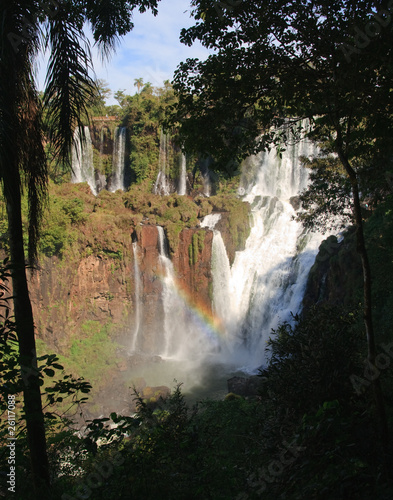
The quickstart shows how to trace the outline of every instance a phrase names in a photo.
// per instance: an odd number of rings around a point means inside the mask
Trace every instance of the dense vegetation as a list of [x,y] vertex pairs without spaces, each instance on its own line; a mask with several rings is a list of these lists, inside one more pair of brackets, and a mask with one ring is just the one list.
[[[66,423],[57,417],[52,405],[46,408],[49,455],[54,476],[53,498],[128,498],[131,490],[134,498],[190,499],[208,498],[221,499],[284,498],[301,499],[305,497],[325,500],[350,498],[369,499],[389,499],[393,491],[384,469],[383,455],[375,435],[369,378],[364,369],[365,355],[361,332],[356,324],[356,314],[336,307],[324,306],[310,310],[308,315],[298,319],[294,327],[283,325],[274,333],[270,342],[271,360],[269,367],[261,373],[260,393],[256,399],[246,399],[230,393],[224,401],[204,401],[191,408],[186,403],[179,387],[175,387],[172,395],[165,403],[149,404],[139,398],[139,409],[135,417],[111,415],[118,428],[110,430],[105,419],[95,419],[81,438]],[[80,381],[62,377],[64,382],[50,383],[43,391],[52,403],[66,397],[78,400],[89,387]],[[28,471],[27,453],[24,432],[20,426],[18,436],[17,473],[19,477]],[[9,370],[16,362],[11,353],[2,367],[7,369],[8,388],[18,378],[16,370]],[[56,358],[39,361],[44,372],[51,377],[59,367]],[[393,381],[388,361],[385,369],[379,368],[384,387],[391,393]],[[27,484],[20,484],[17,499],[33,498]],[[2,463],[9,455],[2,449]],[[2,434],[7,435],[7,426],[2,426]]]
[[[177,385],[167,401],[146,401],[137,395],[137,415],[110,415],[117,428],[112,428],[108,419],[95,419],[78,434],[69,409],[77,416],[91,385],[78,376],[82,366],[90,368],[86,375],[96,377],[96,370],[88,365],[87,353],[93,351],[98,364],[106,357],[110,370],[115,348],[109,341],[110,326],[86,322],[79,337],[73,338],[63,356],[35,353],[34,334],[21,352],[22,309],[16,300],[17,324],[10,316],[10,308],[2,295],[1,348],[1,410],[0,436],[5,443],[15,425],[18,439],[14,459],[18,499],[38,498],[32,484],[47,498],[88,498],[237,499],[391,499],[393,492],[391,473],[392,447],[386,436],[393,422],[392,377],[392,221],[393,205],[389,175],[391,171],[391,49],[390,2],[321,2],[221,2],[218,6],[204,0],[193,0],[196,25],[181,35],[186,44],[198,39],[218,52],[204,63],[188,61],[180,67],[175,80],[180,105],[169,84],[158,90],[138,79],[135,97],[117,91],[118,107],[104,108],[105,85],[77,88],[77,103],[88,106],[91,115],[116,114],[118,122],[132,130],[129,155],[130,189],[125,194],[102,192],[95,198],[86,185],[70,185],[66,162],[57,162],[59,153],[64,160],[72,137],[71,120],[85,124],[79,113],[57,114],[61,94],[55,71],[44,102],[51,105],[45,126],[41,128],[38,100],[26,74],[38,39],[37,19],[33,18],[26,50],[19,59],[16,90],[1,78],[1,118],[11,116],[10,127],[0,138],[1,146],[16,145],[8,140],[14,130],[20,153],[1,156],[1,174],[10,224],[0,223],[2,248],[15,256],[15,239],[19,238],[19,258],[1,268],[0,291],[5,292],[12,273],[15,296],[19,299],[17,272],[23,268],[24,250],[34,255],[40,210],[34,212],[34,202],[49,189],[48,217],[44,217],[38,251],[40,259],[56,258],[59,266],[91,254],[121,262],[123,236],[141,222],[164,225],[172,252],[176,251],[179,233],[183,227],[195,227],[199,218],[217,209],[228,213],[227,224],[236,245],[245,244],[248,208],[233,196],[234,184],[217,181],[217,194],[207,199],[199,195],[201,182],[195,160],[202,153],[227,175],[236,173],[239,159],[275,140],[285,142],[287,127],[279,128],[281,137],[273,137],[271,124],[286,125],[288,117],[311,118],[314,127],[303,132],[322,146],[326,157],[303,161],[312,170],[312,187],[301,196],[306,210],[299,215],[305,223],[325,225],[331,213],[344,213],[356,225],[339,246],[336,240],[326,241],[309,280],[319,281],[318,264],[337,290],[337,298],[320,294],[293,326],[284,323],[272,334],[270,363],[260,374],[259,394],[252,399],[230,394],[222,401],[203,401],[190,409]],[[158,167],[160,138],[166,110],[173,107],[192,161],[188,172],[193,198],[151,194]],[[379,8],[385,28],[360,49],[348,33],[352,22],[367,27]],[[96,39],[107,42],[93,4],[86,12],[80,2],[72,3],[80,21],[72,40],[79,39],[84,18],[93,19]],[[6,494],[11,449],[4,444],[0,450],[1,494]],[[41,154],[31,144],[41,145],[41,132],[46,132],[46,152],[57,152],[49,163],[51,182],[48,189]],[[41,432],[42,412],[36,405],[40,391],[43,396],[47,447],[37,451],[33,426]],[[173,133],[168,164],[169,175],[176,179],[181,153]],[[202,244],[196,234],[189,249],[189,262],[194,263]],[[23,223],[16,233],[10,203],[23,211]],[[31,197],[20,200],[20,170]],[[114,10],[120,34],[131,28],[129,17],[124,25]],[[2,54],[0,61],[5,75],[13,65]],[[142,11],[158,2],[134,2]],[[57,34],[61,23],[55,23],[52,44],[60,43]],[[33,169],[27,158],[35,152],[32,158],[43,171]],[[110,170],[110,158],[101,164],[104,173]],[[127,15],[127,1],[115,3]],[[50,468],[36,460],[39,456],[49,459]],[[356,247],[362,256],[352,267]],[[48,484],[50,471],[51,491],[42,488],[42,480]],[[9,164],[15,177],[7,184]],[[10,112],[4,103],[7,99],[16,107]],[[78,61],[74,61],[83,78],[87,78]],[[16,112],[18,104],[31,114]],[[61,125],[51,137],[54,122]],[[20,22],[20,14],[19,10],[11,19]],[[72,13],[63,11],[67,23]],[[31,2],[32,11],[41,3]]]

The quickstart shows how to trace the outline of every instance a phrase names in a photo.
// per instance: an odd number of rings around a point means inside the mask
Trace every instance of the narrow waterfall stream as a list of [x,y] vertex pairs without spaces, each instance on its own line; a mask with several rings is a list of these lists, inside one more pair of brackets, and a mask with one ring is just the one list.
[[159,162],[159,170],[155,184],[153,190],[155,194],[165,195],[169,195],[170,191],[167,176],[167,167],[169,140],[169,135],[164,133],[161,128],[160,135]]
[[112,179],[110,192],[114,192],[118,190],[125,190],[124,181],[125,157],[126,129],[126,127],[118,127],[115,129],[113,149],[112,170]]
[[163,285],[162,297],[164,313],[163,340],[160,352],[156,352],[164,359],[170,359],[185,362],[200,363],[205,361],[218,348],[218,344],[212,333],[209,325],[204,324],[197,312],[188,303],[186,298],[177,285],[173,265],[168,255],[168,247],[163,227],[158,226],[160,261],[163,271],[162,281]]
[[179,185],[178,190],[178,194],[183,196],[186,195],[186,156],[182,153],[180,167]]
[[72,175],[71,182],[78,183],[87,182],[90,187],[93,194],[97,196],[97,188],[94,174],[93,153],[93,149],[89,126],[84,126],[84,142],[78,128],[75,129],[74,136],[74,140],[71,153],[72,159]]
[[139,257],[138,246],[137,242],[132,242],[134,263],[135,288],[135,292],[134,296],[135,306],[134,310],[135,316],[134,330],[132,340],[131,347],[131,351],[135,352],[138,346],[138,338],[140,333],[141,325],[141,318],[143,303],[142,305],[141,288],[141,281],[139,265]]

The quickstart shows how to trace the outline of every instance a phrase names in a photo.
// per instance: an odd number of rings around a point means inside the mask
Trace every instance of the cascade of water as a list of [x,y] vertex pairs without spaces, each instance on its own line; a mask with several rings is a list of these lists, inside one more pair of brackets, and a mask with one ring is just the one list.
[[301,166],[300,156],[313,157],[318,151],[309,141],[289,146],[280,156],[275,150],[248,159],[249,181],[240,191],[251,206],[252,228],[243,251],[236,252],[235,261],[230,265],[223,239],[217,225],[221,218],[221,214],[210,214],[201,222],[201,226],[213,231],[212,254],[213,295],[212,306],[215,318],[208,324],[189,304],[179,288],[172,263],[169,257],[168,246],[163,228],[158,226],[160,263],[162,278],[163,327],[158,329],[155,343],[156,351],[163,359],[182,360],[194,366],[207,361],[224,364],[229,367],[253,371],[267,361],[266,343],[272,331],[279,323],[292,320],[292,314],[299,312],[309,271],[313,263],[323,236],[319,234],[306,233],[300,224],[294,220],[295,211],[291,202],[308,184],[308,171]]
[[[299,312],[309,271],[314,261],[322,238],[321,234],[305,233],[301,225],[292,219],[295,212],[289,200],[307,186],[308,178],[307,171],[300,165],[299,156],[313,156],[316,152],[315,147],[306,140],[298,144],[291,146],[280,157],[275,150],[254,157],[253,161],[258,163],[259,172],[257,182],[253,185],[244,199],[252,205],[253,226],[244,251],[237,253],[231,269],[227,296],[219,298],[226,306],[223,319],[234,356],[239,356],[239,349],[243,349],[245,362],[249,367],[254,368],[266,361],[265,347],[271,331],[281,322],[291,321],[291,313]],[[227,293],[226,289],[214,287],[214,301],[216,292],[223,295]]]
[[[201,227],[205,227],[213,231],[212,252],[212,260],[211,265],[213,280],[213,310],[217,317],[221,319],[221,323],[223,323],[223,318],[229,317],[231,304],[228,300],[230,292],[229,286],[231,277],[231,272],[229,260],[221,233],[217,230],[215,228],[221,217],[220,213],[207,215],[201,222]],[[222,329],[223,324],[221,324]]]
[[97,195],[96,181],[94,175],[93,150],[89,127],[85,126],[84,129],[84,141],[78,128],[76,128],[74,134],[74,139],[72,147],[72,175],[71,182],[76,183],[87,182],[89,185],[93,194]]
[[131,352],[135,352],[138,346],[138,337],[140,332],[142,312],[141,287],[141,280],[139,266],[139,262],[138,247],[137,242],[133,242],[132,247],[133,247],[134,267],[135,291],[135,323],[131,347]]
[[169,184],[168,183],[166,170],[167,166],[167,160],[169,149],[169,136],[163,132],[161,128],[160,135],[159,163],[159,170],[153,191],[155,194],[166,195],[170,194]]
[[163,342],[161,342],[161,352],[158,353],[165,359],[171,358],[172,359],[194,361],[206,359],[217,347],[217,342],[211,337],[211,333],[207,325],[203,324],[198,316],[188,304],[186,299],[179,290],[176,281],[173,265],[168,255],[168,246],[164,231],[162,227],[158,226],[160,262],[162,267],[162,276],[163,290],[162,295],[164,314]]
[[176,306],[178,306],[176,298],[175,281],[173,265],[168,255],[167,247],[167,243],[164,230],[161,226],[157,226],[158,234],[159,256],[160,261],[163,271],[163,297],[164,319],[164,334],[162,352],[163,357],[170,357],[173,353],[173,339],[176,334],[173,323],[173,312],[176,316]]
[[126,129],[126,127],[116,127],[115,132],[114,143],[113,148],[112,171],[112,180],[110,192],[114,192],[120,189],[124,191],[124,179],[125,157]]
[[101,170],[103,160],[104,148],[104,127],[101,127],[100,134],[99,154],[99,169],[101,172],[102,168]]
[[181,159],[181,164],[179,181],[178,194],[181,195],[186,195],[186,157],[183,153]]
[[211,184],[209,171],[206,172],[206,173],[202,175],[203,183],[204,194],[206,197],[210,197],[211,193]]

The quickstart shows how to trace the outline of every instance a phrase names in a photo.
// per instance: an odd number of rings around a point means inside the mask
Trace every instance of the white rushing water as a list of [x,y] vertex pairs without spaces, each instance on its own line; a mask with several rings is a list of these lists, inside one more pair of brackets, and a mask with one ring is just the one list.
[[308,275],[323,238],[322,234],[306,233],[300,224],[294,220],[295,211],[291,202],[308,184],[308,174],[299,161],[300,156],[311,157],[318,153],[316,149],[310,142],[303,141],[298,144],[290,146],[279,156],[275,150],[248,159],[248,168],[253,174],[247,178],[253,179],[248,186],[241,186],[239,190],[251,207],[252,228],[243,251],[238,251],[231,267],[222,236],[218,228],[221,216],[218,212],[203,218],[200,226],[213,231],[212,254],[212,271],[213,281],[212,306],[215,321],[209,324],[194,311],[177,286],[174,269],[168,254],[166,238],[162,227],[158,227],[160,261],[162,280],[162,301],[164,317],[157,336],[156,353],[166,360],[181,361],[187,365],[189,374],[192,365],[194,377],[198,366],[225,366],[230,373],[238,370],[251,373],[267,363],[266,343],[271,334],[271,329],[286,321],[292,322],[293,315],[300,311]]
[[114,137],[113,151],[112,168],[112,180],[110,192],[114,192],[118,190],[125,190],[124,181],[125,155],[126,131],[126,127],[116,127]]
[[210,197],[211,193],[211,183],[209,171],[206,172],[206,173],[202,175],[203,187],[203,192],[206,197]]
[[217,341],[211,334],[209,326],[205,324],[192,308],[188,305],[186,297],[182,294],[177,285],[173,265],[168,255],[168,246],[163,227],[158,226],[160,262],[162,267],[162,275],[163,289],[162,296],[164,313],[163,336],[163,341],[158,353],[162,358],[182,361],[186,360],[191,363],[198,363],[207,359],[210,355],[216,351],[219,346]]
[[78,183],[87,182],[90,187],[93,194],[97,195],[96,181],[95,180],[93,158],[93,148],[90,134],[89,127],[85,125],[84,130],[85,141],[81,136],[79,128],[76,128],[74,134],[74,140],[71,153],[72,159],[72,175],[71,182]]
[[134,352],[136,351],[138,345],[138,341],[141,327],[142,307],[143,307],[141,293],[141,279],[139,265],[139,257],[138,246],[137,242],[132,242],[133,251],[134,265],[135,287],[134,302],[135,300],[134,315],[134,328],[131,346],[131,351]]
[[[308,172],[300,165],[299,156],[313,156],[318,152],[311,143],[303,141],[288,147],[281,158],[274,149],[269,153],[262,153],[251,159],[258,172],[256,183],[248,188],[244,201],[250,202],[252,209],[252,228],[244,251],[238,252],[230,271],[224,257],[221,242],[213,243],[213,262],[224,262],[219,277],[213,271],[214,283],[214,304],[221,304],[217,311],[221,318],[225,328],[229,356],[232,360],[244,363],[244,367],[252,370],[267,361],[266,343],[273,329],[283,322],[292,320],[292,313],[296,314],[300,310],[309,271],[315,259],[320,244],[323,238],[321,234],[305,233],[301,225],[294,220],[295,211],[290,202],[291,198],[296,196],[307,186]],[[225,286],[220,284],[224,275],[229,277]]]
[[186,157],[183,153],[181,157],[180,172],[179,181],[178,194],[183,196],[186,195]]
[[169,195],[170,193],[169,185],[166,172],[167,168],[169,149],[169,135],[164,133],[161,128],[160,135],[159,162],[159,170],[155,184],[153,190],[155,194],[165,195]]

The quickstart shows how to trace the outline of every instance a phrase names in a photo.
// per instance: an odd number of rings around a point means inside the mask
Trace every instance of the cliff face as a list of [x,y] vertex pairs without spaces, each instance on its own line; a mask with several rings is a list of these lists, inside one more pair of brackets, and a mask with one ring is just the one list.
[[132,264],[130,248],[124,248],[124,255],[122,261],[95,255],[91,255],[72,262],[59,261],[57,257],[45,258],[42,262],[39,270],[30,278],[30,292],[33,306],[33,310],[39,337],[61,352],[69,345],[70,340],[73,335],[78,335],[82,325],[88,321],[97,321],[103,325],[109,322],[118,325],[118,330],[127,327],[128,317],[132,309],[132,297],[130,293],[132,278]]
[[362,272],[360,258],[356,251],[354,239],[354,235],[349,233],[342,242],[338,243],[336,236],[331,236],[321,243],[315,263],[310,271],[303,301],[303,305],[305,310],[314,304],[325,303],[347,306],[351,305],[356,299],[361,297],[362,285]]
[[[114,333],[131,333],[135,328],[137,300],[142,302],[140,323],[144,332],[137,348],[152,354],[155,350],[159,331],[163,321],[162,284],[163,269],[159,254],[158,231],[156,226],[143,225],[130,230],[129,238],[123,242],[122,259],[98,255],[91,255],[72,260],[60,260],[56,257],[42,259],[40,268],[30,277],[30,288],[38,335],[60,353],[69,347],[71,338],[79,335],[83,324],[90,321],[113,325]],[[211,264],[212,232],[200,229],[184,229],[179,236],[179,245],[172,259],[174,269],[176,285],[193,305],[211,310]],[[140,286],[138,298],[136,271],[139,272]],[[137,241],[137,253],[133,250],[132,241]],[[138,261],[135,266],[135,257]]]
[[[166,271],[160,259],[158,230],[156,226],[141,226],[132,236],[133,240],[137,242],[138,250],[137,254],[139,271],[141,282],[140,299],[142,304],[141,308],[140,329],[143,334],[138,336],[137,348],[147,353],[159,352],[162,342],[162,337],[164,314],[162,299],[163,279]],[[202,307],[206,310],[211,311],[211,301],[209,292],[211,285],[211,262],[212,232],[203,230],[185,228],[179,235],[179,244],[171,260],[173,265],[174,273],[174,285],[179,294],[184,294],[191,306]],[[198,235],[199,246],[195,249],[195,235]],[[194,261],[192,251],[196,251],[196,258]],[[136,301],[136,286],[134,286],[134,297]]]

